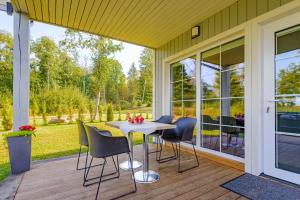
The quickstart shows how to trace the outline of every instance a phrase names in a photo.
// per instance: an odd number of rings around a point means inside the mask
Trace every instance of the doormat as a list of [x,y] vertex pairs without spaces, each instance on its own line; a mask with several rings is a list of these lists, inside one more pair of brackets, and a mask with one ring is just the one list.
[[269,179],[245,173],[247,174],[245,174],[225,183],[221,186],[231,191],[250,199],[257,200],[300,200],[300,190],[297,188]]

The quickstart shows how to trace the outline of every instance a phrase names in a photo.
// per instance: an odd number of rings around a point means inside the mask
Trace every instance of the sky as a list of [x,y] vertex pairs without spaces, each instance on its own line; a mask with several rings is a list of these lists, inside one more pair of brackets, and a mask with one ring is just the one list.
[[[124,73],[127,74],[128,70],[132,63],[135,63],[136,67],[139,66],[139,60],[140,54],[143,49],[143,47],[123,42],[123,50],[115,54],[115,59],[117,59],[122,65]],[[42,23],[36,22],[34,22],[31,26],[31,38],[35,40],[36,39],[41,37],[42,36],[47,36],[51,38],[57,42],[63,39],[65,29],[60,27]],[[13,17],[8,15],[4,12],[0,11],[0,30],[5,30],[11,33],[13,33]],[[80,60],[81,63],[84,63],[84,55]],[[82,52],[83,55],[88,53],[86,52]]]

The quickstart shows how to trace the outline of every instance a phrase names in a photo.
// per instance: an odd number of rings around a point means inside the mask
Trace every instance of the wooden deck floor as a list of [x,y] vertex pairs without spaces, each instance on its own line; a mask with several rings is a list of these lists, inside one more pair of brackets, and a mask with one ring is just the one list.
[[[150,169],[160,172],[161,178],[158,182],[150,184],[137,184],[138,189],[136,193],[122,198],[123,199],[134,199],[138,200],[145,199],[174,199],[178,200],[199,199],[216,199],[220,200],[231,199],[237,199],[241,200],[246,198],[240,196],[221,187],[220,185],[244,173],[243,172],[212,161],[205,158],[199,157],[200,166],[184,173],[177,174],[177,161],[172,161],[167,163],[159,164],[155,161],[155,154],[150,154]],[[59,160],[46,162],[32,165],[32,170],[25,174],[16,195],[16,200],[29,200],[40,199],[44,200],[65,199],[71,200],[94,199],[97,185],[82,187],[83,171],[75,171],[76,157]],[[121,178],[110,181],[104,182],[101,186],[99,199],[109,199],[132,189],[131,181],[129,172],[121,170]],[[182,153],[183,166],[189,166],[195,163],[190,153]],[[142,160],[142,150],[141,146],[135,146],[135,159]],[[93,168],[91,175],[100,175],[100,167]],[[113,166],[110,160],[107,172],[112,169]],[[125,160],[126,156],[120,156],[120,161]],[[82,158],[81,165],[84,162]]]

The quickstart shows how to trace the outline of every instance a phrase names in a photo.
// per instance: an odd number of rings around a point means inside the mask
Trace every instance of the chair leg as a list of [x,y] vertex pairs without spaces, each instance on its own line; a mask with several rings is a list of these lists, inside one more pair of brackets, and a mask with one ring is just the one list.
[[79,164],[81,153],[81,146],[80,144],[80,149],[79,149],[77,163],[76,170],[79,170]]
[[177,159],[178,155],[175,149],[174,148],[173,142],[172,145],[174,155],[172,156],[167,157],[163,158],[161,158],[162,151],[163,147],[162,149],[162,145],[161,143],[161,148],[159,153],[159,157],[157,161],[157,162],[162,163]]
[[104,168],[106,164],[106,158],[104,158],[104,163],[102,168],[101,171],[100,179],[98,185],[96,195],[95,200],[97,200],[100,187],[102,178],[103,176]]
[[180,167],[180,150],[181,152],[180,145],[180,141],[179,144],[179,149],[178,154],[179,152],[178,167],[178,173],[182,173],[189,170],[194,168],[199,167],[199,162],[196,152],[195,148],[193,143],[192,143],[194,154],[196,159],[197,165],[191,167],[183,170],[180,169],[181,165]]
[[[118,196],[113,198],[113,199],[117,199],[125,196],[136,192],[137,190],[136,181],[135,181],[133,168],[131,168],[132,178],[133,180],[134,190],[133,190],[129,192]],[[101,172],[101,176],[100,174],[97,190],[95,200],[97,200],[100,188],[101,182],[108,180],[109,180],[111,179],[102,180],[103,177],[105,177],[105,175],[103,175],[104,168],[106,163],[106,158],[104,158],[105,160],[105,162],[103,166]],[[130,153],[128,153],[129,159],[130,163],[132,159],[132,157],[131,159]],[[118,154],[117,157],[117,165],[119,161],[118,160]],[[115,177],[113,178],[117,178],[119,177]]]
[[[80,149],[78,154],[77,165],[76,170],[84,170],[86,172],[87,165],[88,157],[89,150],[87,150],[85,164],[85,166],[81,168],[79,168],[80,156],[81,158],[82,150],[80,145]],[[101,164],[92,165],[91,167],[95,167],[103,165],[103,163],[99,163]]]
[[84,183],[86,180],[86,173],[88,158],[88,152],[87,150],[85,163],[84,172]]
[[[97,177],[89,178],[89,179],[87,178],[90,170],[91,167],[92,169],[93,156],[92,158],[88,167],[87,166],[87,171],[85,175],[84,180],[83,186],[86,187],[93,185],[99,183],[97,182],[88,183],[87,185],[87,182],[89,182],[93,180],[101,178],[99,176]],[[112,159],[116,170],[117,171],[103,175],[101,176],[106,177],[110,177],[103,180],[102,181],[102,182],[113,179],[118,178],[119,178],[119,163],[117,166],[114,159],[112,155]],[[102,166],[108,163],[107,162],[106,158],[105,157],[104,162]],[[117,176],[111,176],[114,175],[117,174]],[[118,157],[117,158],[118,160]]]

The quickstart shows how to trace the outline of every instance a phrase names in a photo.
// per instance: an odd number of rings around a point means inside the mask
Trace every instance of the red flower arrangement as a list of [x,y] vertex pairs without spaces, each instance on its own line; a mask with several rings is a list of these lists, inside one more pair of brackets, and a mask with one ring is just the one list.
[[19,126],[19,131],[32,131],[32,132],[36,130],[37,129],[33,126],[29,125],[24,125],[20,127]]
[[144,121],[144,117],[143,119],[142,115],[138,115],[132,118],[129,112],[127,115],[128,122],[134,124],[142,124]]

